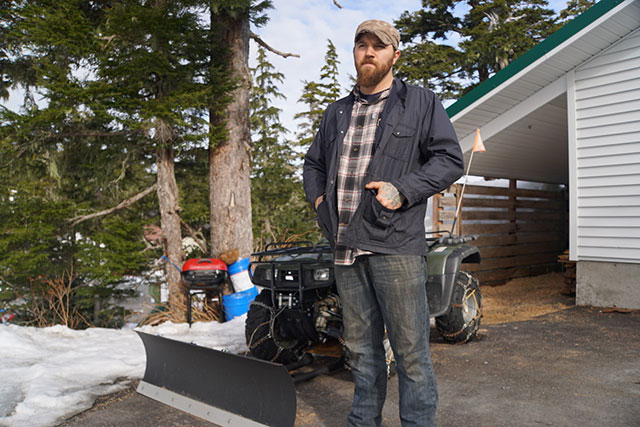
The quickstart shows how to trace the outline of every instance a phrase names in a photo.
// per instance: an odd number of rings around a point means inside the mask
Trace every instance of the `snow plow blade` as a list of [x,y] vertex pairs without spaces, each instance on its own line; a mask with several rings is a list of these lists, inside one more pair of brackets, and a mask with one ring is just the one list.
[[137,389],[138,393],[216,424],[227,426],[294,426],[296,412],[296,396],[293,382],[286,368],[282,365],[263,361],[144,333],[136,331],[143,342],[147,358],[145,374]]

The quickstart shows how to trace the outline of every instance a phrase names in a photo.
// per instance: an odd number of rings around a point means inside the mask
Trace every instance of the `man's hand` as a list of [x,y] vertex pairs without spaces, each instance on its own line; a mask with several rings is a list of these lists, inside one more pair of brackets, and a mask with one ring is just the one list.
[[395,186],[387,182],[375,181],[367,184],[364,188],[378,190],[376,198],[381,205],[388,209],[395,210],[402,206],[406,198],[399,192]]
[[315,204],[315,209],[316,211],[318,207],[324,199],[324,194],[323,194],[316,199]]

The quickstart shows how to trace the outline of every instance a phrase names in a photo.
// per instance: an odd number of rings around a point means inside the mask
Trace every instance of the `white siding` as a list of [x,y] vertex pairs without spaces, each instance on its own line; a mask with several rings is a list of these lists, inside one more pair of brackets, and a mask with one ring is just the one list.
[[581,260],[640,263],[640,30],[636,30],[625,38],[575,70],[575,82],[576,194],[577,198],[576,247],[575,259]]

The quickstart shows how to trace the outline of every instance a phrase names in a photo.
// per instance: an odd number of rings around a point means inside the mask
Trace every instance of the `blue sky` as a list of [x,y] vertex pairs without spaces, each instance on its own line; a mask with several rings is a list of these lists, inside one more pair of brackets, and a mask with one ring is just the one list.
[[[276,106],[282,109],[281,120],[290,133],[288,138],[293,138],[299,122],[292,119],[295,114],[304,109],[304,105],[296,102],[302,93],[303,81],[318,80],[327,46],[327,39],[331,39],[336,47],[340,63],[339,68],[341,85],[346,89],[350,89],[349,75],[355,75],[352,57],[353,37],[358,24],[367,19],[381,19],[392,23],[396,19],[405,11],[413,12],[421,8],[421,0],[369,0],[365,1],[349,0],[338,0],[342,10],[335,6],[332,0],[305,0],[301,1],[281,0],[273,0],[274,8],[268,11],[269,21],[265,26],[254,30],[264,41],[277,50],[300,54],[300,58],[283,58],[270,53],[268,59],[278,71],[284,74],[286,81],[279,87],[288,99],[275,102]],[[558,12],[566,6],[566,0],[552,0],[548,4]],[[252,42],[250,56],[250,63],[253,67],[257,45]]]
[[[254,30],[264,41],[277,50],[300,54],[300,58],[284,58],[269,53],[269,60],[279,72],[284,74],[286,81],[279,87],[288,99],[275,103],[282,111],[281,120],[290,132],[289,138],[293,138],[299,121],[293,121],[293,116],[305,106],[296,102],[302,93],[303,81],[319,80],[320,67],[323,67],[328,38],[335,44],[340,62],[340,78],[343,88],[349,87],[349,74],[355,75],[351,51],[353,46],[354,33],[358,24],[367,19],[379,19],[391,22],[399,17],[404,10],[414,11],[419,9],[421,4],[420,0],[402,0],[388,1],[370,0],[366,1],[346,0],[338,0],[342,10],[335,6],[332,0],[307,0],[301,1],[273,0],[274,8],[268,11],[269,21],[266,26]],[[253,65],[257,44],[251,43],[250,64]]]

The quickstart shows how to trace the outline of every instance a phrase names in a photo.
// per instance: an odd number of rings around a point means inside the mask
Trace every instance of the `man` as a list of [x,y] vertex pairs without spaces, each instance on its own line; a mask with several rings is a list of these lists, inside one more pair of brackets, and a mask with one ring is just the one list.
[[319,225],[334,249],[336,281],[343,306],[344,338],[348,363],[352,370],[355,386],[353,405],[347,421],[350,426],[379,426],[386,393],[386,369],[383,342],[385,327],[395,356],[399,383],[400,415],[403,426],[435,426],[437,391],[429,350],[429,317],[426,290],[426,246],[424,224],[427,199],[455,181],[463,173],[463,159],[455,133],[443,107],[432,92],[394,79],[392,69],[399,56],[399,32],[385,21],[369,20],[359,25],[355,33],[354,59],[358,81],[351,94],[327,107],[315,138],[305,157],[304,186],[308,201],[316,208]]

